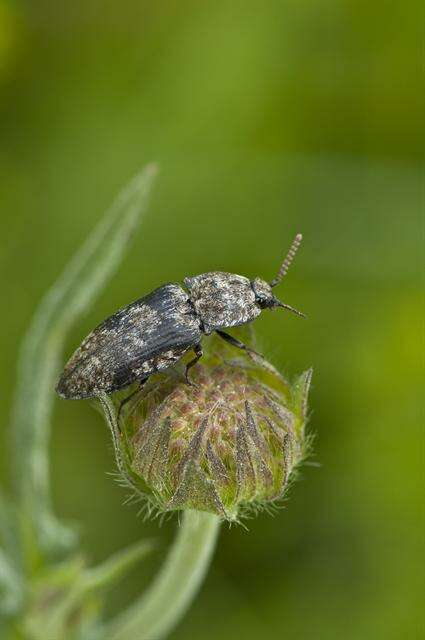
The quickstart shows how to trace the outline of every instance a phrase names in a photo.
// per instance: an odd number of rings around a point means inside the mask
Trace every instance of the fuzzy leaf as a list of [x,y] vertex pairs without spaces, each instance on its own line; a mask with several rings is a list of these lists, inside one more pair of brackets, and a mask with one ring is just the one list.
[[4,615],[9,615],[15,613],[21,605],[23,597],[23,583],[20,575],[2,549],[0,549],[0,613]]
[[19,520],[14,505],[13,506],[0,490],[0,542],[5,551],[6,554],[14,565],[19,565],[21,560],[20,546],[17,537],[16,532],[19,527]]
[[144,540],[118,552],[96,567],[86,570],[81,577],[81,589],[87,592],[102,589],[117,581],[138,562],[154,549],[154,544],[152,541]]
[[[101,627],[98,614],[100,609],[101,600],[97,597],[102,590],[115,583],[141,559],[153,549],[153,542],[143,541],[116,553],[97,567],[86,569],[81,557],[74,557],[49,571],[34,585],[33,606],[25,620],[25,628],[29,636],[37,640],[48,638],[56,640],[67,640],[71,638],[88,638],[87,626],[91,628],[90,635],[100,632]],[[47,607],[42,604],[47,601],[51,604]]]
[[64,342],[71,325],[91,306],[120,263],[146,204],[152,181],[156,173],[156,166],[150,165],[132,180],[66,267],[63,273],[41,301],[22,345],[18,368],[18,382],[12,417],[12,425],[15,479],[21,507],[33,523],[38,544],[46,551],[55,552],[69,548],[75,541],[75,533],[58,522],[52,513],[50,503],[48,448],[50,432],[50,422],[54,397],[53,388],[58,371]]

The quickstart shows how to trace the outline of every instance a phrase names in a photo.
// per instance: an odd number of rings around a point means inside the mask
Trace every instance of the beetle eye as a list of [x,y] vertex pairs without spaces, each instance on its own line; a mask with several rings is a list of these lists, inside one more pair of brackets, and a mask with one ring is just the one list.
[[271,298],[264,295],[257,295],[256,300],[257,303],[260,307],[262,309],[270,308],[275,306],[273,300]]

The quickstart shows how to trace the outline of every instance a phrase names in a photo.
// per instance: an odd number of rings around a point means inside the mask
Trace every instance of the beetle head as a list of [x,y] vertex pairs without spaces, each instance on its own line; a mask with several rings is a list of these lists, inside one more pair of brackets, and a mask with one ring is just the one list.
[[300,316],[305,317],[304,314],[287,304],[283,303],[273,294],[272,289],[274,287],[281,282],[283,278],[286,274],[291,263],[301,242],[302,238],[302,234],[297,234],[282,264],[276,277],[269,283],[257,277],[251,284],[255,294],[257,303],[262,309],[267,308],[273,309],[279,307],[284,308]]

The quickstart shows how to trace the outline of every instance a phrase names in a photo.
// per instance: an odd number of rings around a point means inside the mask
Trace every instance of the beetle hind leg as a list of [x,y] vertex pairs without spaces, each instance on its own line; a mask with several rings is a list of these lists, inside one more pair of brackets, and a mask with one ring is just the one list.
[[189,378],[188,373],[189,375],[189,370],[197,363],[202,356],[203,354],[203,350],[201,344],[198,344],[193,347],[194,353],[195,351],[195,356],[191,361],[187,363],[186,367],[185,374],[186,383],[191,386],[196,386]]
[[127,396],[121,400],[118,410],[117,415],[117,421],[119,425],[119,423],[122,410],[127,403],[138,393],[140,392],[143,386],[147,380],[148,378],[146,377],[139,381],[138,387]]

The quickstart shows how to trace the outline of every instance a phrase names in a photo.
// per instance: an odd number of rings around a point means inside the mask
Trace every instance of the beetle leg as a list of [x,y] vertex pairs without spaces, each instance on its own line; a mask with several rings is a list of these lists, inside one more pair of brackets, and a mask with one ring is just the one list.
[[216,333],[223,339],[230,344],[247,352],[247,354],[255,360],[257,358],[263,359],[263,356],[252,349],[236,338],[220,330],[216,330]]
[[189,371],[198,361],[202,356],[203,354],[202,345],[198,344],[193,347],[194,353],[195,351],[195,357],[186,365],[185,376],[187,385],[188,384],[192,386],[197,386],[192,382],[191,382],[188,376]]
[[237,339],[230,335],[220,330],[216,330],[216,333],[223,339],[230,344],[245,351],[246,353],[254,362],[275,375],[282,377],[279,373],[263,356],[253,349],[249,347]]
[[148,378],[146,377],[139,381],[139,384],[137,388],[121,401],[118,409],[117,418],[117,422],[119,425],[120,416],[123,408],[141,389],[147,380]]

